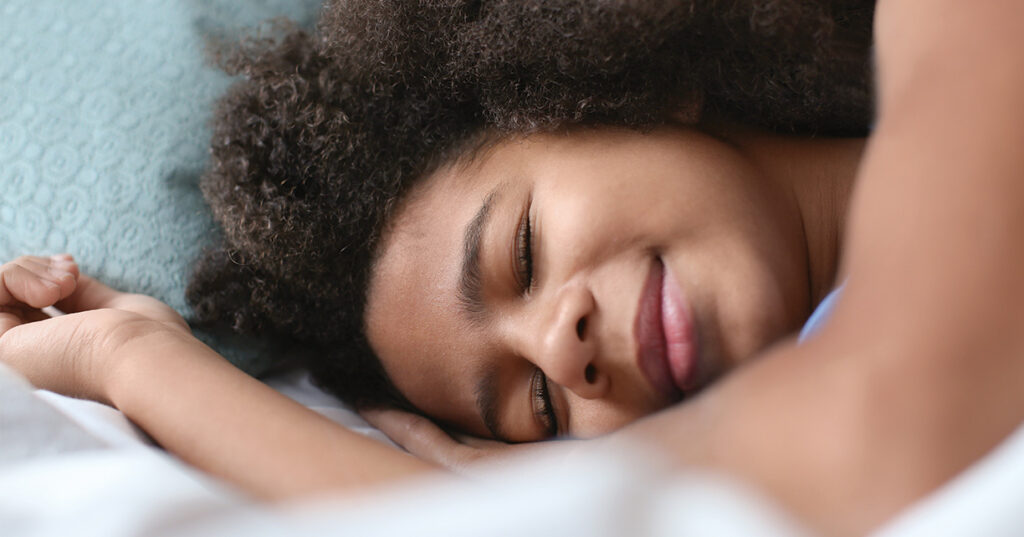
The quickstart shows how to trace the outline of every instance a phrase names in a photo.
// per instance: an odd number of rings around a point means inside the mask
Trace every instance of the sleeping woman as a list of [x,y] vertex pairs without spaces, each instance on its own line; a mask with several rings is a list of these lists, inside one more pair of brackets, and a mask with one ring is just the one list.
[[[320,385],[352,404],[408,451],[402,452],[342,428],[249,377],[193,337],[182,317],[156,299],[118,292],[80,273],[70,256],[20,258],[3,266],[0,290],[0,359],[43,388],[114,405],[180,458],[261,498],[279,499],[337,490],[353,491],[423,473],[465,469],[475,461],[554,437],[592,440],[556,443],[554,449],[574,450],[624,439],[655,445],[681,466],[704,466],[745,479],[823,533],[862,534],[941,484],[991,449],[1024,420],[1024,245],[1023,118],[1017,102],[1024,85],[1024,6],[1010,0],[968,4],[954,0],[808,3],[794,2],[454,2],[439,6],[340,1],[327,3],[315,36],[283,26],[280,36],[218,49],[220,64],[241,77],[219,104],[203,191],[224,231],[223,242],[199,261],[188,292],[200,323],[226,323],[242,333],[271,333],[311,349],[306,364]],[[793,334],[836,288],[834,308],[820,330],[798,346]],[[69,315],[50,318],[38,310],[53,305]]]

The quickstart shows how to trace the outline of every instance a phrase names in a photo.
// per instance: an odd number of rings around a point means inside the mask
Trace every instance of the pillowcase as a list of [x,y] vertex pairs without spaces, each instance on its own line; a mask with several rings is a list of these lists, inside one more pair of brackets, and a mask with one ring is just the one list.
[[[308,28],[316,20],[320,0],[6,0],[0,4],[0,152],[0,263],[24,254],[74,253],[83,271],[120,290],[149,294],[167,303],[188,318],[190,312],[183,295],[191,263],[216,236],[216,228],[197,186],[206,162],[212,104],[230,83],[230,78],[204,63],[204,41],[207,35],[228,35],[273,17],[286,16]],[[219,336],[201,335],[244,370],[257,375],[270,366],[273,356],[259,356],[260,345],[241,350]]]

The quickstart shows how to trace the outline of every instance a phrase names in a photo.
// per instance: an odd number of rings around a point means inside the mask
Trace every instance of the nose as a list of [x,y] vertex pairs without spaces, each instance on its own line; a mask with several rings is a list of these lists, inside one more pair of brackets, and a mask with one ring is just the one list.
[[552,313],[546,326],[541,327],[540,336],[535,358],[536,364],[548,378],[586,399],[594,399],[602,397],[608,389],[609,379],[606,373],[600,369],[597,360],[598,349],[593,326],[589,326],[596,308],[596,303],[592,294],[586,287],[576,284],[571,284],[560,289],[551,306]]

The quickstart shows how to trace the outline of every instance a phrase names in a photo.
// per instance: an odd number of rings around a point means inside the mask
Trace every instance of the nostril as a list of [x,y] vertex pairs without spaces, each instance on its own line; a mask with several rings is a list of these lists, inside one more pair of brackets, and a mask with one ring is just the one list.
[[586,318],[581,318],[578,322],[576,326],[576,332],[579,339],[582,340],[584,339],[585,330],[586,326]]
[[585,370],[585,379],[588,384],[592,384],[595,382],[597,373],[595,368],[592,364],[588,364]]

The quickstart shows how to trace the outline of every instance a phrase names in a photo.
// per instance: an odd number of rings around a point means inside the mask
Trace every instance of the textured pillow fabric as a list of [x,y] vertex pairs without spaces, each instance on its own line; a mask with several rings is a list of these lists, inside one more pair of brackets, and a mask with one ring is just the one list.
[[[5,0],[0,3],[0,263],[22,254],[73,253],[84,271],[119,289],[153,295],[189,317],[184,291],[190,264],[214,237],[215,227],[196,185],[206,161],[212,104],[230,82],[227,76],[204,64],[204,39],[210,34],[225,35],[283,15],[307,26],[316,18],[320,0]],[[221,341],[216,347],[253,374],[266,368],[266,358],[230,350]]]

